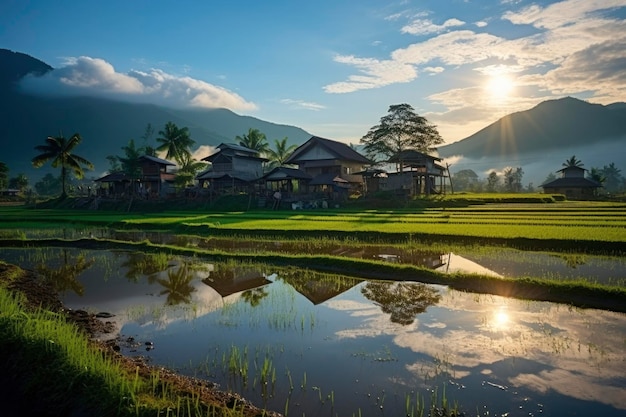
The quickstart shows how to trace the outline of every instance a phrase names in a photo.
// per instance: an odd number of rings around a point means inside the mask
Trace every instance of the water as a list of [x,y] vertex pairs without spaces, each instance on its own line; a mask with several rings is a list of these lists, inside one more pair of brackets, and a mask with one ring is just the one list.
[[118,327],[123,352],[128,355],[142,355],[152,363],[167,366],[186,374],[218,381],[222,389],[236,391],[258,405],[293,416],[376,416],[418,415],[419,403],[446,400],[451,407],[456,403],[469,415],[546,416],[581,415],[625,416],[626,358],[626,315],[607,311],[579,309],[552,303],[526,301],[454,291],[441,286],[361,280],[294,269],[280,269],[248,265],[215,264],[161,255],[144,255],[140,253],[47,249],[39,251],[2,250],[4,260],[32,267],[44,260],[52,270],[64,268],[58,283],[64,303],[72,308],[111,312]]

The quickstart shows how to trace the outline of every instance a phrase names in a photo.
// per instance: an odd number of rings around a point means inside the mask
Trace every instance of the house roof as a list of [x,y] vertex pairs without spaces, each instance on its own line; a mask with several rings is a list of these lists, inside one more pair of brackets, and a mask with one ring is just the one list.
[[566,171],[587,171],[586,169],[579,166],[577,166],[571,165],[573,166],[568,166],[556,171],[558,173],[563,173]]
[[137,159],[142,160],[146,160],[157,163],[157,164],[171,166],[177,165],[167,160],[152,156],[148,155],[143,155]]
[[601,184],[593,180],[581,177],[562,177],[543,184],[539,186],[545,189],[546,188],[599,188],[603,186]]
[[294,179],[301,180],[311,180],[312,178],[309,174],[299,169],[284,167],[276,167],[268,173],[261,178],[267,181],[277,181]]
[[125,173],[120,171],[121,172],[116,172],[110,173],[100,178],[93,180],[96,182],[117,182],[130,181],[130,179]]
[[227,179],[229,178],[246,182],[250,182],[259,179],[254,173],[247,172],[241,171],[219,172],[213,172],[212,170],[208,170],[196,176],[196,179],[201,180],[206,180]]
[[287,164],[298,164],[299,161],[304,161],[301,158],[308,150],[316,146],[320,146],[324,148],[341,160],[356,162],[364,164],[372,164],[372,162],[346,144],[328,139],[313,136],[306,142],[298,147],[285,162]]
[[217,151],[201,160],[211,162],[219,155],[231,156],[236,156],[240,158],[257,159],[255,160],[267,161],[267,159],[259,156],[259,152],[253,149],[242,146],[237,144],[231,143],[222,143],[217,146]]
[[440,161],[443,159],[436,157],[432,156],[418,151],[409,149],[402,151],[391,157],[388,161],[392,163],[402,162],[406,164],[413,164],[418,163],[422,164],[428,161],[432,162],[436,161]]

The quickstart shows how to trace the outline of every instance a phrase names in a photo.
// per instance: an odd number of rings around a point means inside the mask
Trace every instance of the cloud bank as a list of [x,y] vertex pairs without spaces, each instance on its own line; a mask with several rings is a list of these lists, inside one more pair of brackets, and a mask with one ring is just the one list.
[[148,71],[132,70],[125,74],[116,71],[113,65],[102,59],[82,56],[77,58],[68,58],[63,66],[53,70],[41,77],[28,76],[23,80],[21,86],[27,92],[36,94],[72,96],[77,95],[97,96],[139,102],[144,102],[179,108],[193,107],[206,108],[227,108],[234,111],[250,111],[258,109],[255,104],[246,100],[239,95],[224,88],[186,76],[182,77],[167,73],[159,69],[152,69]]

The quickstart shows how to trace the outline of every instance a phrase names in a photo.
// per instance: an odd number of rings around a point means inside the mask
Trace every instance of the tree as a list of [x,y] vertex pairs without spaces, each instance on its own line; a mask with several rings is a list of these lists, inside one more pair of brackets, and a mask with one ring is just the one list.
[[505,187],[508,192],[520,192],[522,188],[522,183],[523,171],[521,166],[514,170],[512,167],[507,167],[504,172],[504,177]]
[[269,146],[267,142],[266,135],[257,129],[249,128],[248,133],[241,136],[236,136],[236,140],[238,141],[240,145],[257,151],[260,154],[264,154],[268,152]]
[[[382,117],[379,124],[372,127],[360,141],[364,146],[365,153],[371,160],[376,160],[380,157],[390,158],[406,150],[413,149],[425,153],[433,151],[436,145],[443,143],[442,138],[437,130],[436,126],[429,123],[426,118],[419,116],[409,104],[398,104],[389,106],[388,114]],[[402,165],[400,161],[400,168],[402,171]]]
[[166,123],[164,130],[157,132],[160,136],[155,140],[161,144],[155,149],[159,152],[166,152],[166,159],[173,159],[180,165],[184,157],[192,155],[190,149],[196,142],[191,138],[187,127],[180,128],[171,121]]
[[457,172],[453,175],[454,189],[460,191],[468,190],[471,191],[476,191],[475,189],[478,183],[479,178],[475,171],[468,169],[464,169]]
[[34,184],[35,191],[40,195],[47,196],[56,195],[62,191],[62,186],[60,177],[57,177],[48,172],[41,180]]
[[551,172],[551,173],[548,174],[546,178],[542,183],[543,184],[545,184],[553,181],[557,179],[557,178],[555,174]]
[[274,143],[275,147],[274,149],[268,148],[267,150],[267,154],[270,161],[270,169],[278,166],[283,166],[285,162],[291,155],[297,146],[293,144],[287,147],[287,142],[288,138],[286,137],[281,140],[275,139]]
[[619,191],[621,185],[623,184],[624,180],[623,176],[621,174],[621,170],[616,167],[615,163],[611,163],[607,166],[606,164],[602,169],[602,174],[605,179],[604,185],[605,191],[613,193]]
[[84,168],[93,170],[93,164],[81,156],[73,154],[74,148],[83,140],[77,132],[68,139],[63,136],[53,137],[47,137],[45,145],[39,145],[34,148],[41,153],[32,159],[32,165],[36,168],[43,166],[47,161],[52,160],[51,165],[53,168],[61,167],[61,173],[62,191],[61,198],[65,198],[67,195],[66,187],[68,170],[74,174],[77,179],[82,179],[84,176]]
[[9,188],[17,189],[21,192],[25,191],[29,184],[29,182],[28,177],[23,173],[21,173],[14,177],[9,180]]
[[118,156],[116,157],[120,164],[121,171],[125,173],[130,179],[134,180],[140,178],[142,173],[141,168],[141,164],[139,159],[142,155],[143,148],[137,148],[133,139],[130,139],[127,145],[120,148],[124,151],[125,157]]
[[573,155],[570,159],[566,160],[562,165],[564,167],[582,167],[584,164]]
[[6,189],[8,185],[8,177],[9,169],[7,165],[3,162],[0,162],[0,189]]
[[184,187],[187,185],[192,183],[197,173],[201,171],[207,167],[207,163],[199,161],[197,161],[190,156],[192,155],[185,155],[182,161],[180,161],[180,166],[176,175],[175,182],[178,186]]
[[487,191],[490,192],[494,192],[496,189],[497,185],[499,181],[499,177],[495,171],[491,171],[488,176],[487,179]]

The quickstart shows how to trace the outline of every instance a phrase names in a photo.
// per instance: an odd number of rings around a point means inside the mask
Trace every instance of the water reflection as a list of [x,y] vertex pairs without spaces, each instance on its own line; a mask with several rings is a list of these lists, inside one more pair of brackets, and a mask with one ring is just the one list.
[[[620,416],[626,412],[624,342],[626,338],[626,315],[607,311],[585,310],[552,303],[517,300],[497,296],[471,294],[413,282],[389,282],[365,281],[293,268],[268,270],[268,266],[213,263],[165,255],[160,259],[143,258],[131,253],[60,250],[46,252],[47,268],[62,276],[66,270],[82,288],[81,294],[67,290],[62,297],[68,307],[112,312],[122,335],[154,342],[155,349],[145,354],[153,364],[173,367],[191,375],[207,377],[259,404],[281,411],[289,400],[290,415],[381,415],[380,406],[384,400],[384,415],[405,415],[415,411],[415,399],[445,385],[449,403],[458,402],[469,415],[476,410],[488,411],[490,415],[527,416],[593,415]],[[242,383],[241,376],[229,370],[228,359],[233,351],[249,351],[247,384]],[[8,261],[21,259],[24,266],[40,263],[34,251],[5,250],[2,257]],[[275,385],[259,389],[261,365],[266,357],[276,374]],[[133,267],[131,259],[150,266]],[[332,391],[334,405],[326,398]]]
[[64,293],[67,291],[72,291],[78,295],[83,295],[84,291],[84,286],[77,278],[94,264],[94,259],[87,259],[84,254],[80,254],[73,256],[68,253],[69,249],[62,249],[61,264],[57,265],[40,262],[35,269],[44,279],[48,283],[52,284],[55,290],[60,293]]
[[362,294],[381,308],[383,312],[389,314],[391,322],[405,325],[409,325],[414,321],[417,315],[426,311],[428,306],[436,304],[440,299],[439,292],[433,288],[424,284],[418,283],[396,282],[367,282],[361,289]]

